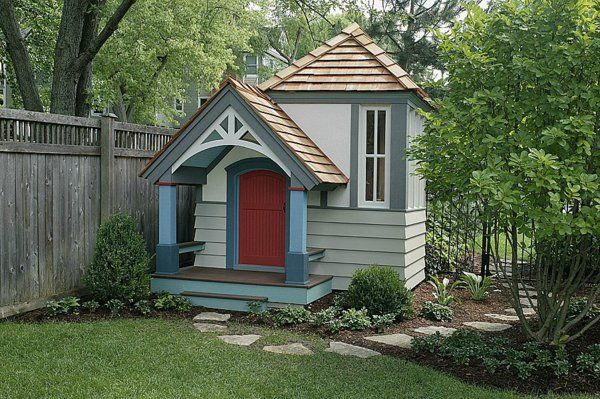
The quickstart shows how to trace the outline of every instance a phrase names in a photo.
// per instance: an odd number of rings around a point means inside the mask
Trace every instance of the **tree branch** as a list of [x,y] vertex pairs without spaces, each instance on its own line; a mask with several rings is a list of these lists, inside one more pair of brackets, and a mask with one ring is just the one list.
[[119,24],[130,8],[137,0],[122,0],[121,4],[120,4],[107,22],[102,30],[90,44],[88,48],[83,52],[74,60],[73,67],[74,71],[79,71],[89,64],[105,43],[117,29]]
[[7,48],[12,64],[24,106],[27,110],[43,112],[43,107],[36,82],[30,57],[25,44],[15,15],[14,8],[11,0],[0,0],[0,26],[5,37]]

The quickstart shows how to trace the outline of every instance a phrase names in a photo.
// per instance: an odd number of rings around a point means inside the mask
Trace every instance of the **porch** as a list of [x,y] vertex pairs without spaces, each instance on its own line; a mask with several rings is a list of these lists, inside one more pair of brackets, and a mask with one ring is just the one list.
[[291,304],[306,305],[330,293],[332,288],[332,276],[310,275],[307,283],[292,285],[286,282],[284,273],[227,269],[195,266],[180,268],[177,274],[166,275],[157,273],[153,274],[151,284],[153,292],[165,291],[189,298],[194,305],[212,308],[239,311],[248,311],[248,302],[259,302],[264,309],[282,304]]

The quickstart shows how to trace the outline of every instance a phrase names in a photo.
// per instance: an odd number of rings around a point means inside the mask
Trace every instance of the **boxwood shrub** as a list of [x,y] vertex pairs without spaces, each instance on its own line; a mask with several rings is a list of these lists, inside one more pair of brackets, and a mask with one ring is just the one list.
[[94,297],[103,303],[115,298],[124,302],[134,302],[148,298],[150,291],[150,278],[149,269],[150,257],[147,251],[143,237],[138,233],[137,226],[132,217],[122,214],[116,214],[109,217],[99,228],[93,259],[90,265],[85,269],[84,281]]
[[397,315],[397,319],[401,320],[412,313],[412,292],[406,288],[404,281],[401,280],[396,272],[391,267],[382,267],[373,265],[368,268],[363,269],[359,269],[354,273],[347,292],[343,300],[343,306],[348,309],[352,308],[357,309],[366,308],[370,315],[376,315],[393,314]]

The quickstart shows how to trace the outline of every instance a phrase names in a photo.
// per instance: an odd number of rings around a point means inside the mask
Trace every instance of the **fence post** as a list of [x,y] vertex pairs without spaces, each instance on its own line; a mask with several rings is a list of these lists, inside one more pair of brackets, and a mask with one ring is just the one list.
[[100,212],[101,222],[104,222],[111,214],[113,210],[113,201],[114,175],[115,162],[114,155],[115,141],[114,120],[116,119],[116,115],[108,113],[101,116],[100,143],[101,150],[100,167]]

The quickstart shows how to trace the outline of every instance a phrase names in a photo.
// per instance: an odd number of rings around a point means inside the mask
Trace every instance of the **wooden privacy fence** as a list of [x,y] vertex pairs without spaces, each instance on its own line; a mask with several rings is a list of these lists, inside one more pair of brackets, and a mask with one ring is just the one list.
[[[122,212],[134,216],[146,241],[148,250],[153,253],[157,241],[158,213],[156,188],[137,175],[151,156],[167,142],[173,131],[169,129],[118,122],[113,117],[83,118],[7,109],[0,109],[0,317],[39,306],[49,297],[66,293],[80,288],[83,270],[92,258],[96,235],[100,222],[113,212]],[[178,238],[182,241],[193,241],[193,217],[195,194],[192,187],[180,187],[178,194]]]

